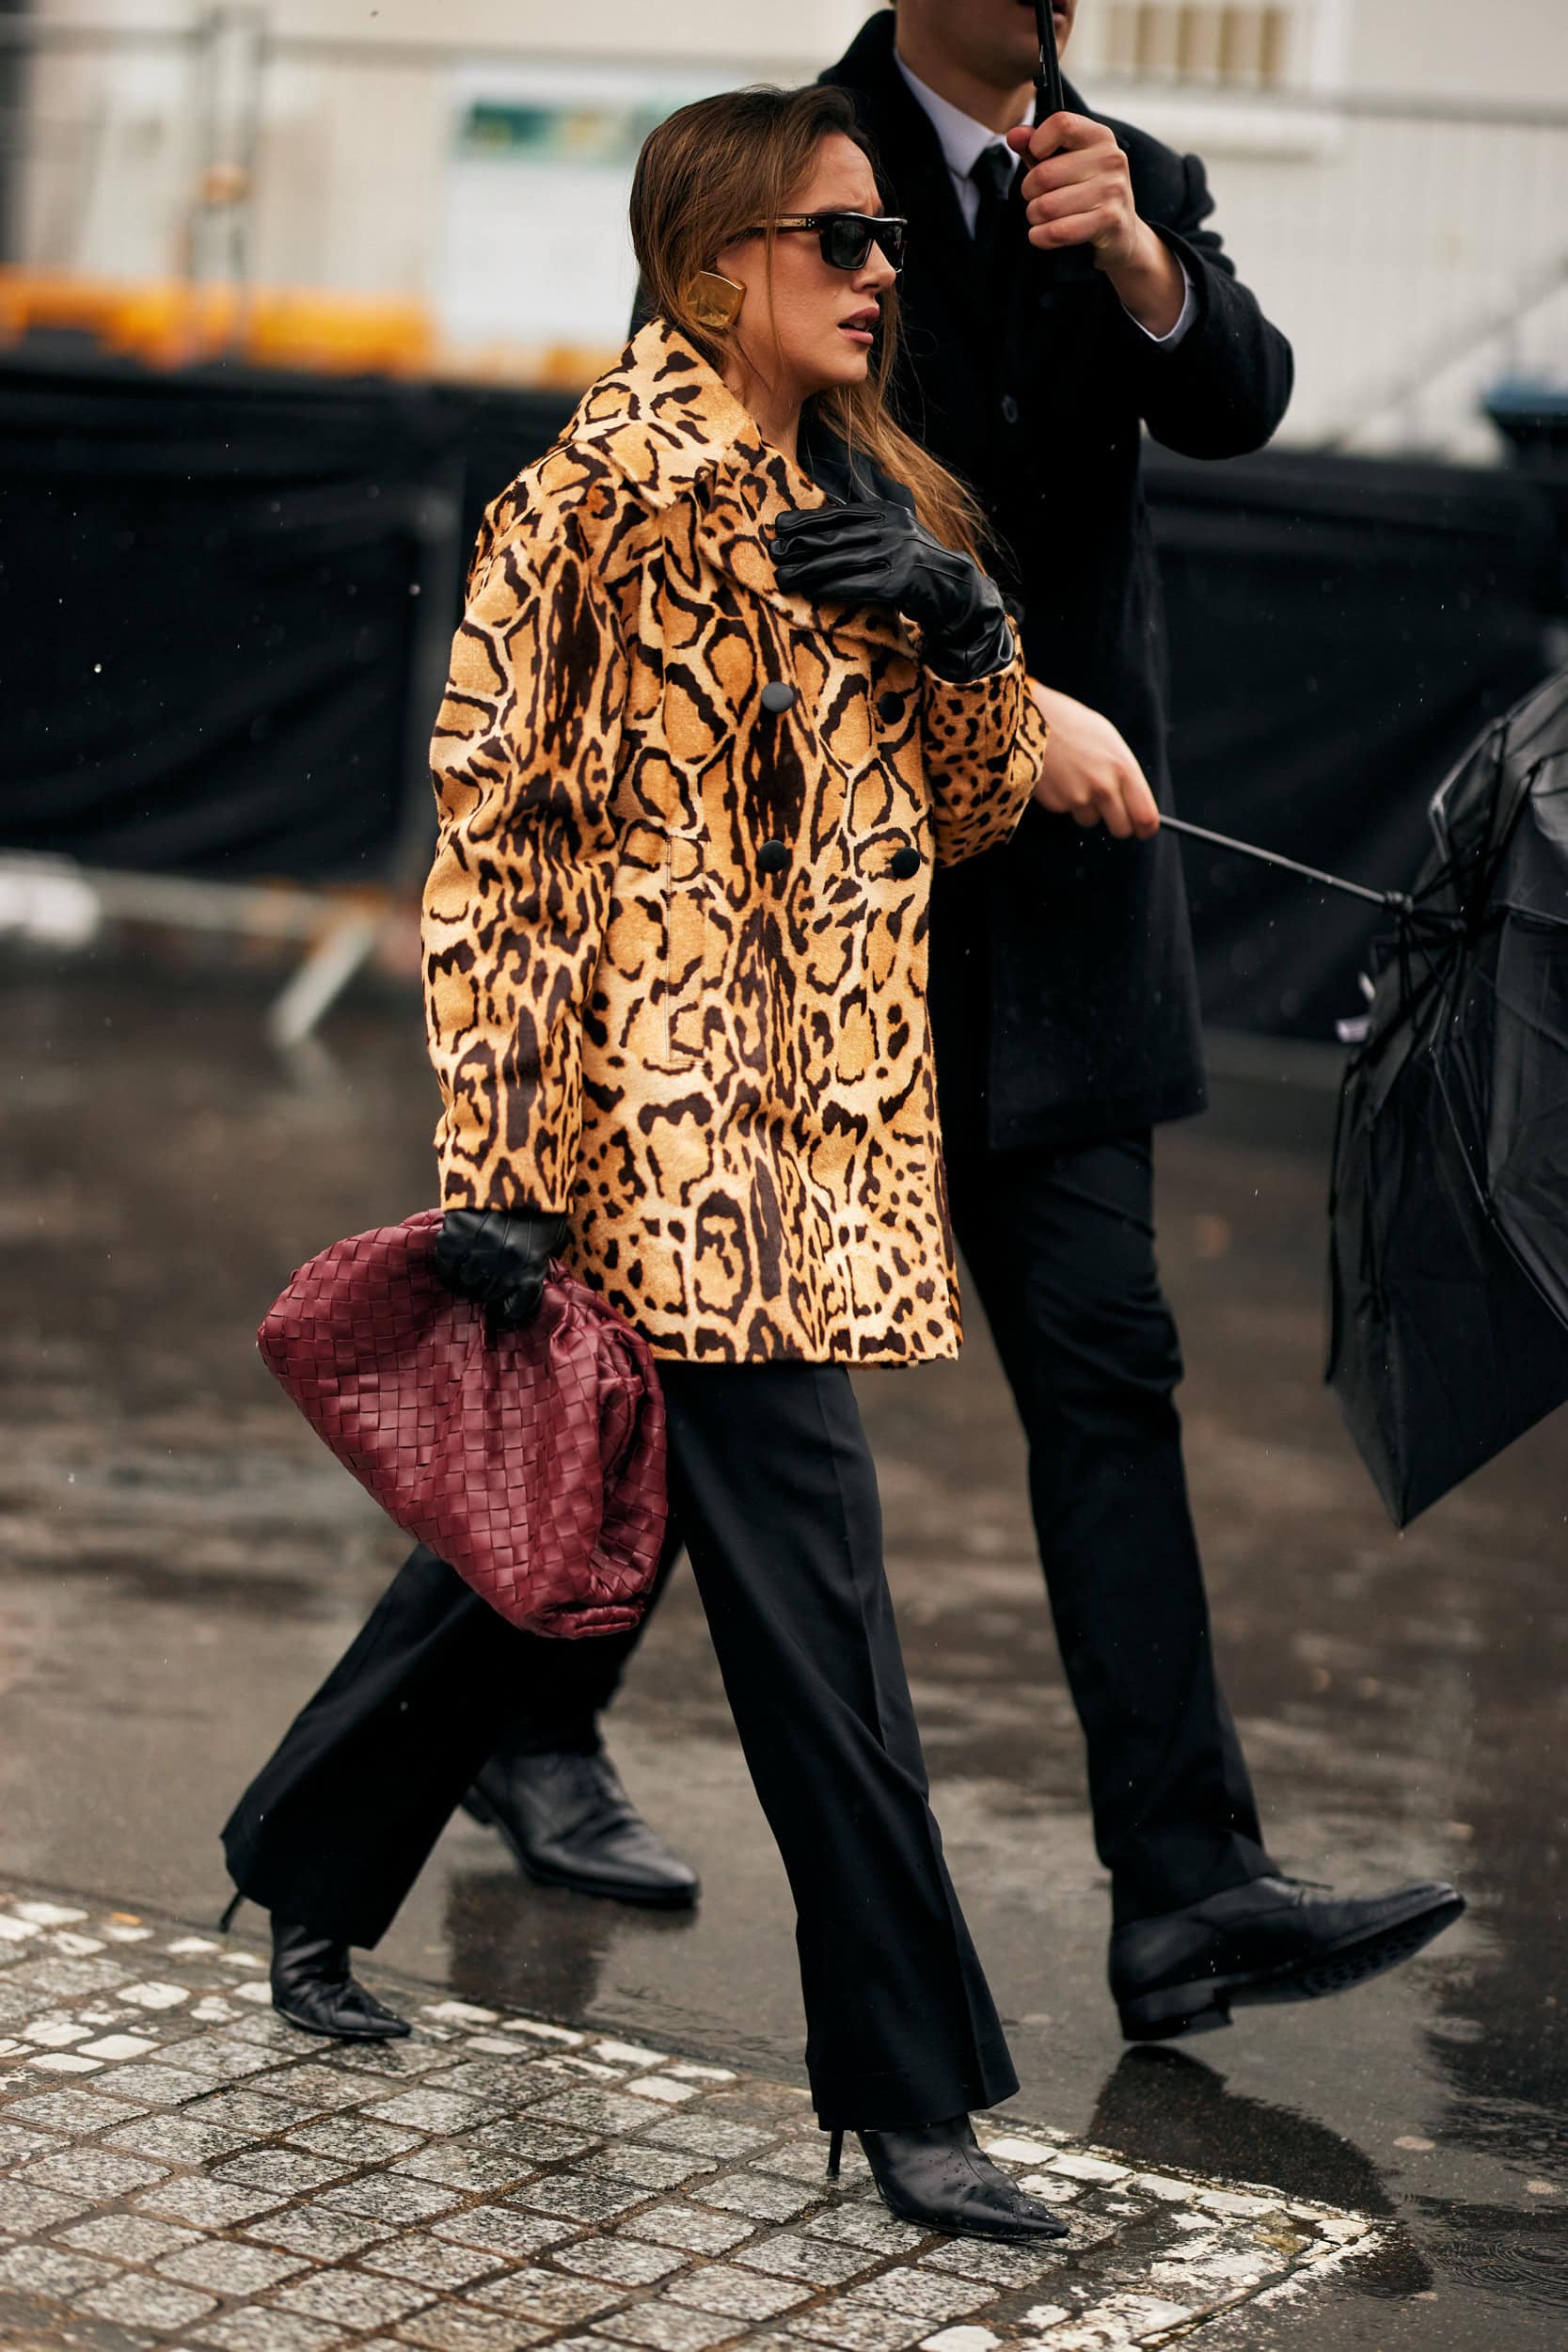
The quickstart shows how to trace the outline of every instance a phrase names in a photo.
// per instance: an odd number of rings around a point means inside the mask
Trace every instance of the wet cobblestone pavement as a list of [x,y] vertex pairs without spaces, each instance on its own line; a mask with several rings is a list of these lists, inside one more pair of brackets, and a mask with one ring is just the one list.
[[416,2028],[408,2042],[355,2046],[312,2042],[271,2012],[262,1955],[241,1941],[24,1895],[0,1900],[0,2342],[22,2346],[217,2346],[218,2352],[494,2351],[551,2344],[570,2352],[699,2352],[766,2344],[780,2352],[1000,2352],[1033,2344],[1059,2352],[1173,2343],[1256,2298],[1300,2295],[1371,2233],[1370,2222],[1329,2207],[1131,2167],[1051,2127],[1008,2122],[982,2133],[994,2157],[1061,2210],[1072,2234],[1057,2247],[1020,2249],[926,2235],[885,2212],[855,2151],[836,2189],[824,2179],[824,2141],[803,2091],[749,2074],[469,2003],[400,1997]]
[[[1568,1487],[1560,1415],[1396,1536],[1321,1384],[1323,1207],[1335,1099],[1293,1053],[1220,1076],[1211,1115],[1161,1136],[1161,1258],[1187,1349],[1187,1454],[1226,1680],[1282,1867],[1349,1890],[1445,1875],[1470,1898],[1466,1919],[1412,1963],[1340,1999],[1250,2011],[1200,2042],[1128,2049],[1105,1990],[1108,1888],[1088,1836],[1082,1749],[1040,1586],[1019,1428],[982,1317],[971,1313],[963,1359],[857,1383],[879,1469],[890,1571],[946,1851],[1022,2077],[1017,2107],[1148,2174],[1191,2176],[1371,2217],[1375,2228],[1306,2287],[1201,2321],[1204,2352],[1555,2352],[1568,2338],[1568,2006],[1562,1986]],[[0,1057],[0,1883],[91,1914],[0,1943],[0,1972],[56,1957],[46,1936],[89,1932],[114,1905],[157,1919],[211,1923],[229,1898],[216,1828],[292,1715],[356,1632],[403,1553],[402,1540],[282,1399],[255,1353],[255,1325],[291,1268],[327,1241],[429,1204],[436,1106],[412,996],[366,997],[336,1013],[320,1051],[282,1060],[264,1043],[262,987],[204,960],[8,961],[0,949],[8,1055]],[[601,2039],[693,2052],[772,2083],[800,2084],[801,2013],[789,1892],[740,1757],[692,1580],[678,1570],[608,1726],[632,1798],[703,1877],[704,1901],[689,1914],[636,1909],[527,1883],[496,1836],[462,1815],[446,1831],[375,1960],[412,2005],[451,1997],[578,2028],[589,2064]],[[81,2034],[0,2061],[19,2101],[77,2087],[97,2103],[148,2056],[39,2068],[123,2028],[77,2015]],[[190,2066],[189,2102],[103,2127],[91,2153],[182,2180],[277,2153],[242,2141],[180,2165],[107,2135],[190,2112],[213,2089]],[[113,2262],[65,2233],[113,2213],[202,2235],[199,2218],[144,2212],[132,2186],[29,2233],[57,2259]],[[257,2286],[238,2341],[286,2351],[329,2323],[280,2300],[305,2270]],[[293,2192],[217,2182],[271,2205],[205,2233],[288,2262],[309,2253],[246,2234],[354,2182]],[[0,2165],[5,2214],[60,2189],[22,2176],[68,2144],[13,2119]],[[64,2308],[0,2342],[116,2349],[132,2323]],[[337,2265],[381,2279],[394,2230],[330,2204]],[[160,1930],[142,1945],[147,1980],[223,1986],[243,2019],[266,2021],[212,1953],[189,1983]],[[1022,2304],[930,2323],[1000,2333],[1059,2289],[1052,2275]],[[286,2126],[289,2155],[331,2166],[342,2142],[314,2147],[331,2108]],[[136,2039],[188,2040],[207,2029],[131,2004]],[[1103,2292],[1191,2298],[1147,2262]],[[816,2301],[752,2323],[785,2352]],[[218,2292],[157,2271],[162,2252],[120,2267],[191,2296]],[[444,2293],[467,2312],[496,2280],[480,2270]],[[157,2340],[193,2352],[224,2308]],[[457,2204],[404,2230],[467,2261],[436,2228]],[[342,2339],[392,2343],[428,2309]],[[490,2182],[467,2202],[515,2203]]]

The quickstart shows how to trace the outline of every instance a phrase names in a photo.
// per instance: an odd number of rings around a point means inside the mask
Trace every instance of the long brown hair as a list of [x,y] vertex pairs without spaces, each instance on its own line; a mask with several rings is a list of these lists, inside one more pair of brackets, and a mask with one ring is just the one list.
[[[870,155],[847,92],[814,84],[793,91],[760,86],[711,97],[675,111],[648,136],[640,153],[631,195],[630,228],[646,306],[679,328],[721,373],[727,358],[722,336],[695,320],[687,298],[689,284],[741,230],[786,213],[825,136],[842,133]],[[893,420],[885,392],[897,356],[898,312],[895,288],[881,294],[881,321],[873,366],[858,385],[828,388],[809,404],[852,453],[863,452],[912,494],[920,521],[944,544],[978,558],[987,536],[980,510],[968,491]],[[775,234],[768,229],[766,264],[770,279]]]

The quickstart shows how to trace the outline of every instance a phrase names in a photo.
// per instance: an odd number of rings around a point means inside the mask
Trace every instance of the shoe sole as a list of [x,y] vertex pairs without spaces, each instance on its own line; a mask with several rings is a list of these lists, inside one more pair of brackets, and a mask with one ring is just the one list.
[[701,1888],[658,1893],[586,1881],[567,1872],[552,1870],[531,1858],[498,1814],[483,1800],[465,1796],[462,1808],[480,1825],[495,1830],[508,1849],[521,1873],[533,1883],[650,1909],[681,1910],[695,1908]]
[[1133,2042],[1161,2041],[1228,2026],[1232,2008],[1309,2001],[1352,1989],[1413,1958],[1465,1913],[1464,1898],[1456,1898],[1420,1910],[1371,1935],[1354,1936],[1310,1958],[1268,1970],[1196,1979],[1118,2006],[1123,2037]]
[[383,2029],[348,2032],[337,2031],[308,2020],[285,2009],[275,1999],[272,2004],[275,2013],[296,2029],[317,2038],[348,2042],[366,2042],[388,2041],[409,2037],[412,2029],[405,2021],[399,2021],[396,2026]]

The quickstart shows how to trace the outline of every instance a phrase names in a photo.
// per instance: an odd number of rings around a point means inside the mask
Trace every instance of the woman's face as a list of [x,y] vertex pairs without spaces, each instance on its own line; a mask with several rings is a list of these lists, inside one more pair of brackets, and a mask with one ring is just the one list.
[[[767,241],[761,236],[741,237],[717,255],[716,269],[747,289],[742,314],[727,339],[754,376],[789,399],[801,400],[834,386],[855,385],[867,375],[881,297],[895,278],[879,246],[873,245],[862,267],[852,272],[834,268],[824,260],[814,231],[783,232],[774,239],[770,288]],[[832,133],[820,141],[811,171],[784,206],[785,215],[838,211],[875,214],[882,210],[870,165],[859,147],[844,134]],[[787,381],[778,382],[781,365]]]

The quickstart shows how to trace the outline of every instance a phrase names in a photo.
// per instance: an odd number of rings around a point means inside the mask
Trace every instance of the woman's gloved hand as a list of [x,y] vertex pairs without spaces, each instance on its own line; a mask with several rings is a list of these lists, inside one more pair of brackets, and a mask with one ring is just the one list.
[[523,1210],[464,1209],[447,1210],[434,1246],[434,1263],[438,1276],[449,1288],[485,1306],[499,1328],[529,1324],[538,1311],[547,1264],[564,1234],[566,1218]]
[[1012,659],[1012,636],[1000,589],[970,557],[943,547],[900,504],[878,501],[787,512],[779,518],[773,547],[777,581],[787,593],[848,604],[880,603],[901,612],[922,629],[924,659],[942,677],[958,684],[982,677]]

